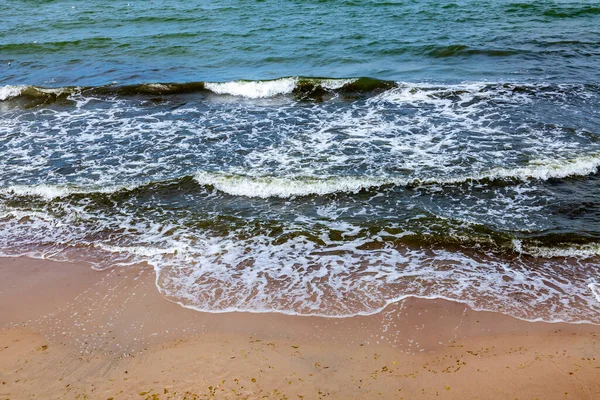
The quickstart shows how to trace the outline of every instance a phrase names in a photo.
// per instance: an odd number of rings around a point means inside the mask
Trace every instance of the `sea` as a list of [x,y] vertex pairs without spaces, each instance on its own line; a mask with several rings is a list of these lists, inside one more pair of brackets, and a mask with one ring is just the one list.
[[431,0],[380,1],[376,0],[88,0],[1,0],[0,5],[0,255],[83,262],[98,270],[146,263],[156,271],[156,286],[166,298],[202,312],[273,312],[341,318],[375,313],[410,296],[446,299],[532,321],[600,324],[600,5],[597,1]]

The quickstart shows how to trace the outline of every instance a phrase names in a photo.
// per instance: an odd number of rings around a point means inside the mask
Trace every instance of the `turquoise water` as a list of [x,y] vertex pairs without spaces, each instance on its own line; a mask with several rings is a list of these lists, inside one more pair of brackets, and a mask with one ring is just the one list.
[[39,1],[5,0],[0,6],[0,83],[58,86],[77,85],[102,85],[114,82],[127,83],[251,80],[273,79],[286,76],[367,77],[395,80],[431,80],[441,82],[471,80],[495,80],[581,82],[597,82],[600,77],[598,69],[600,4],[589,1],[567,1],[519,2],[498,0],[490,1],[196,1]]
[[364,1],[187,1],[6,1],[0,7],[0,254],[85,261],[100,269],[145,262],[155,267],[160,292],[186,306],[208,312],[247,311],[342,317],[373,313],[407,296],[446,298],[532,320],[600,323],[600,113],[600,7],[592,2],[424,1],[388,2]]

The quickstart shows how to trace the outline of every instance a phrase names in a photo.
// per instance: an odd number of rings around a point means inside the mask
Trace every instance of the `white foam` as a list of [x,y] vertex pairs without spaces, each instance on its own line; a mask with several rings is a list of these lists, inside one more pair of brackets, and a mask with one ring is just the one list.
[[148,87],[160,90],[166,90],[170,87],[169,86],[164,84],[158,83],[150,83],[152,84],[148,84]]
[[[386,91],[375,98],[375,100],[382,100],[395,103],[430,103],[434,102],[438,105],[450,104],[455,101],[445,96],[449,94],[459,98],[461,103],[467,101],[475,99],[487,99],[492,98],[506,100],[511,102],[530,103],[531,99],[526,94],[520,93],[515,93],[505,88],[500,88],[504,84],[488,82],[468,82],[450,85],[442,85],[427,83],[418,83],[398,81],[396,83],[397,87]],[[531,90],[535,90],[535,86],[531,86]],[[483,90],[489,88],[491,90]]]
[[589,244],[576,246],[564,247],[565,248],[557,247],[531,246],[523,246],[519,240],[519,245],[515,247],[518,252],[532,255],[538,257],[551,258],[555,257],[566,258],[572,257],[581,259],[585,259],[600,256],[600,244]]
[[293,196],[322,195],[339,192],[355,193],[365,188],[381,185],[387,183],[386,179],[354,177],[332,177],[328,179],[308,178],[259,177],[243,176],[236,176],[205,172],[198,172],[195,176],[196,181],[203,185],[211,185],[219,190],[231,195],[262,198],[275,197],[287,198]]
[[317,80],[316,83],[322,87],[327,89],[334,90],[342,88],[344,85],[352,83],[356,81],[356,79],[320,79],[322,80]]
[[92,186],[84,187],[60,185],[55,185],[42,184],[38,185],[13,185],[0,189],[0,192],[13,194],[21,196],[34,196],[41,197],[47,200],[69,196],[75,194],[98,193],[111,193],[125,189],[131,189],[142,184],[121,185],[117,186]]
[[565,178],[572,176],[585,176],[597,173],[600,166],[600,154],[595,154],[591,155],[586,155],[570,159],[555,159],[535,160],[531,162],[527,166],[510,168],[495,168],[490,171],[473,175],[472,179],[478,180],[484,178],[493,180],[498,179],[519,179],[523,180],[530,179],[544,180]]
[[[32,86],[23,85],[19,85],[13,86],[9,85],[7,86],[0,87],[0,101],[8,100],[15,97],[20,96],[25,90],[30,89],[36,91],[40,93],[53,94],[59,95],[65,92],[65,90],[69,90],[66,88],[44,88]],[[80,88],[75,88],[76,91]]]
[[[335,242],[322,235],[320,244],[299,236],[291,236],[281,243],[280,238],[258,234],[248,238],[234,228],[224,236],[216,236],[209,231],[187,228],[186,223],[166,226],[148,216],[140,220],[125,212],[103,214],[66,203],[60,217],[28,211],[13,212],[15,219],[4,220],[0,227],[0,248],[5,255],[27,255],[61,261],[69,260],[98,261],[96,269],[147,261],[157,272],[157,285],[162,293],[184,306],[208,312],[244,311],[344,317],[376,313],[389,304],[407,297],[442,298],[467,303],[476,309],[503,312],[523,319],[580,323],[586,321],[599,322],[598,286],[583,279],[597,269],[595,263],[587,264],[541,261],[540,267],[531,268],[531,261],[504,260],[483,254],[473,257],[463,252],[390,246],[378,250],[364,247],[371,240],[366,237]],[[105,229],[117,229],[122,232],[117,241],[107,238],[99,241],[93,232],[106,232]],[[334,229],[356,234],[356,226],[345,223],[332,225]],[[51,247],[32,252],[30,245],[37,243],[52,243]],[[283,234],[298,230],[291,224]],[[80,256],[83,243],[87,252]],[[518,301],[525,294],[529,301]]]
[[456,184],[469,181],[492,180],[498,180],[513,179],[523,181],[532,179],[537,180],[546,181],[550,179],[558,179],[575,176],[585,176],[597,173],[600,166],[600,154],[593,154],[576,157],[571,159],[548,159],[532,160],[526,166],[504,167],[498,167],[470,174],[461,175],[454,177],[416,179],[427,184],[437,183],[446,184]]
[[296,86],[299,79],[297,78],[282,78],[277,80],[265,81],[234,81],[218,83],[205,83],[205,88],[206,88],[217,94],[223,94],[257,99],[258,98],[265,98],[291,93]]
[[2,101],[19,96],[27,87],[26,85],[6,85],[8,86],[4,86],[0,87],[0,101]]
[[588,286],[595,298],[598,303],[600,303],[600,285],[596,282],[598,281],[593,281],[589,283]]
[[367,177],[363,176],[353,177],[348,176],[319,178],[315,177],[276,177],[231,175],[201,171],[195,174],[196,181],[203,185],[211,185],[221,191],[231,195],[262,198],[275,197],[288,198],[293,196],[324,195],[339,192],[356,193],[364,189],[386,185],[394,185],[403,186],[411,184],[458,184],[470,181],[512,179],[524,181],[529,179],[542,180],[563,178],[571,176],[584,176],[596,173],[600,165],[600,155],[590,155],[568,160],[548,160],[531,162],[529,166],[510,168],[496,168],[486,171],[452,177],[414,177],[408,178],[388,176],[384,177]]
[[[297,77],[290,77],[273,80],[265,81],[247,81],[209,82],[205,83],[205,88],[217,94],[229,95],[255,99],[262,98],[267,98],[291,93],[303,79]],[[317,79],[310,81],[315,84],[327,89],[335,90],[341,88],[346,84],[354,82],[357,79]]]
[[67,187],[56,185],[38,185],[34,186],[18,185],[14,185],[1,190],[6,193],[11,193],[22,196],[38,196],[50,200],[54,198],[63,197],[77,192]]
[[[380,190],[375,202],[347,206],[346,195],[327,201],[279,202],[285,214],[299,210],[297,220],[280,220],[275,209],[264,211],[257,201],[257,221],[265,217],[277,225],[272,237],[252,224],[236,224],[211,231],[210,223],[198,225],[198,215],[240,217],[217,203],[224,199],[217,191],[188,194],[202,203],[191,211],[162,206],[154,197],[140,213],[135,201],[105,209],[96,207],[86,198],[41,205],[7,201],[18,210],[1,210],[0,249],[7,254],[40,254],[56,260],[77,259],[79,251],[89,251],[79,259],[98,259],[104,269],[116,263],[148,262],[158,271],[161,291],[186,306],[212,312],[231,310],[254,312],[272,311],[308,315],[347,316],[372,313],[404,295],[460,300],[480,309],[501,311],[522,318],[574,322],[598,319],[597,284],[591,287],[584,277],[595,276],[595,260],[507,260],[486,254],[414,249],[372,236],[347,216],[367,215],[399,217],[387,236],[404,236],[401,207],[424,208],[424,213],[512,228],[530,227],[528,218],[545,218],[534,199],[546,200],[544,187],[533,181],[596,173],[599,163],[598,146],[585,131],[548,128],[542,114],[563,108],[565,101],[551,99],[541,107],[529,107],[526,100],[500,88],[463,87],[465,93],[441,93],[452,89],[413,85],[411,89],[391,90],[367,100],[305,104],[247,101],[215,102],[213,96],[190,99],[186,106],[174,110],[139,106],[139,99],[97,96],[101,106],[85,105],[89,95],[78,95],[79,107],[18,110],[25,118],[4,117],[0,124],[0,136],[7,138],[0,163],[1,192],[53,199],[74,193],[118,191],[117,182],[169,181],[184,176],[194,176],[198,182],[235,196],[287,197],[357,191],[383,185],[430,185],[431,203],[424,205],[410,199],[404,203]],[[297,83],[297,77],[274,81],[215,84],[222,93],[257,98],[289,93]],[[512,179],[526,182],[491,187],[483,200],[467,188],[439,188],[443,185],[483,179]],[[345,84],[342,80],[314,83],[336,88]],[[341,240],[330,239],[328,229],[342,230]],[[41,186],[8,186],[13,182],[41,182]],[[510,114],[526,106],[523,119]],[[435,204],[437,195],[445,196],[446,204]],[[317,239],[301,236],[307,231]]]
[[126,253],[137,256],[148,257],[177,254],[179,252],[183,249],[179,247],[169,248],[159,248],[147,246],[117,246],[99,242],[96,242],[94,246],[112,253]]

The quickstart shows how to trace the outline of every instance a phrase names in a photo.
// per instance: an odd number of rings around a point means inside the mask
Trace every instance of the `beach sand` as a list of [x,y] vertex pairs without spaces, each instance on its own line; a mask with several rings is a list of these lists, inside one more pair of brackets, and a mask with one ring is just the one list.
[[2,258],[0,265],[0,399],[315,399],[412,399],[416,398],[469,399],[600,399],[600,326],[524,322],[499,313],[474,311],[459,303],[443,300],[406,299],[375,315],[339,319],[293,316],[271,313],[204,313],[184,308],[166,299],[156,288],[154,270],[144,265],[96,272],[86,265],[19,258]]

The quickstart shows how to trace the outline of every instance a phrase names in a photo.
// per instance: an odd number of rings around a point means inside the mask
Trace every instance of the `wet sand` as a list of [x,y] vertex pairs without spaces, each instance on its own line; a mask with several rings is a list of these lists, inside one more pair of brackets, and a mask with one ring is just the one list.
[[156,289],[153,270],[143,265],[95,272],[88,265],[4,257],[0,262],[0,399],[264,399],[411,399],[418,398],[471,399],[600,399],[600,326],[524,322],[498,313],[474,311],[459,303],[442,300],[406,299],[375,315],[340,319],[269,314],[234,313],[212,314],[186,309],[164,298]]

